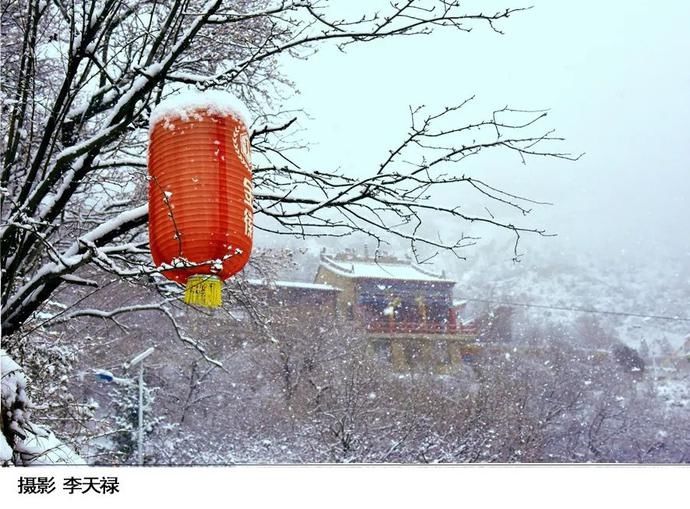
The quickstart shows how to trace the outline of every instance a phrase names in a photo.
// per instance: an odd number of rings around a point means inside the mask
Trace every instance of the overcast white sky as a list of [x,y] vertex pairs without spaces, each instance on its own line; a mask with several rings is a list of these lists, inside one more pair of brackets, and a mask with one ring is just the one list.
[[[501,25],[506,35],[497,35],[481,25],[468,35],[444,30],[432,36],[392,40],[352,48],[345,54],[328,47],[304,62],[292,63],[284,70],[295,80],[301,93],[293,105],[303,107],[314,119],[305,123],[309,141],[316,144],[310,155],[312,165],[340,166],[347,172],[371,171],[390,147],[405,134],[408,124],[408,105],[446,106],[476,94],[478,106],[488,113],[507,104],[517,108],[551,108],[549,124],[568,140],[565,149],[586,154],[581,161],[534,160],[524,167],[517,158],[483,160],[487,180],[510,191],[556,204],[536,211],[529,223],[559,233],[558,239],[547,241],[566,250],[576,244],[615,256],[622,251],[646,251],[652,246],[668,248],[676,255],[690,256],[690,236],[687,223],[690,216],[690,63],[690,1],[596,1],[534,0],[525,3],[509,0],[498,3],[505,6],[534,5],[534,9],[514,16]],[[467,11],[480,10],[486,2],[467,2]]]

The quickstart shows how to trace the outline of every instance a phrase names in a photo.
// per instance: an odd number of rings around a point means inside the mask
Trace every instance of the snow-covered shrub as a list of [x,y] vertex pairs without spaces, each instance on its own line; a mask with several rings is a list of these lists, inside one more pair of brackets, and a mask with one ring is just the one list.
[[77,455],[48,429],[31,422],[31,403],[27,394],[27,382],[26,377],[21,367],[4,350],[0,350],[0,374],[2,378],[1,384],[2,432],[0,439],[0,462],[4,465],[35,465],[60,463],[85,464],[84,460]]

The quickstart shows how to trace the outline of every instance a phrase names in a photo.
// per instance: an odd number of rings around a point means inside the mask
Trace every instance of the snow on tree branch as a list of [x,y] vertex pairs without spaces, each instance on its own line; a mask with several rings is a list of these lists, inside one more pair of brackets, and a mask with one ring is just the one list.
[[[305,169],[289,155],[282,134],[294,129],[296,116],[272,110],[272,100],[293,86],[279,73],[278,58],[301,58],[329,40],[342,47],[398,36],[422,35],[439,28],[467,32],[480,22],[499,32],[498,24],[525,9],[510,7],[490,13],[467,13],[459,2],[416,0],[387,5],[357,17],[340,15],[336,7],[312,1],[280,2],[247,0],[230,8],[218,0],[169,4],[134,0],[130,2],[90,2],[77,6],[49,2],[26,13],[9,9],[6,15],[17,20],[6,38],[18,47],[17,56],[7,58],[8,79],[2,84],[5,96],[12,97],[2,169],[2,200],[3,321],[9,334],[22,324],[71,272],[85,265],[115,267],[104,246],[112,241],[145,248],[144,214],[113,229],[110,220],[127,204],[135,208],[144,201],[146,183],[142,169],[146,146],[146,128],[152,107],[186,82],[201,88],[231,88],[264,124],[255,126],[252,138],[255,152],[260,155],[255,172],[256,210],[270,221],[256,227],[279,234],[339,236],[362,230],[382,243],[390,234],[421,244],[457,251],[472,237],[464,234],[454,241],[440,242],[419,233],[424,211],[472,222],[481,222],[520,233],[543,233],[537,229],[504,223],[494,217],[481,217],[461,213],[455,208],[425,205],[432,191],[441,186],[464,185],[490,200],[527,212],[515,195],[475,182],[451,167],[482,151],[501,149],[517,152],[520,158],[544,156],[568,158],[568,154],[538,147],[560,140],[548,130],[522,137],[503,132],[533,128],[544,116],[544,111],[515,123],[499,119],[518,112],[507,108],[494,112],[491,119],[453,125],[447,121],[464,103],[420,120],[421,110],[414,111],[411,132],[366,178],[354,179],[338,171]],[[459,140],[463,134],[494,129],[494,139]],[[98,230],[104,224],[111,230],[91,247],[85,233]],[[406,167],[408,152],[420,160]],[[140,248],[119,250],[137,256]]]
[[[467,12],[462,2],[445,0],[407,0],[364,9],[359,15],[343,14],[336,2],[247,0],[230,3],[217,0],[178,2],[139,0],[89,0],[81,3],[49,2],[9,3],[3,11],[3,76],[0,92],[6,120],[0,128],[4,141],[0,179],[0,258],[2,262],[2,328],[7,337],[35,332],[41,311],[66,285],[96,287],[102,278],[128,279],[155,277],[162,267],[153,267],[148,257],[146,156],[150,114],[159,102],[188,89],[230,91],[247,106],[255,120],[250,130],[254,162],[256,228],[279,235],[338,237],[360,232],[382,244],[395,237],[407,240],[415,253],[424,246],[457,254],[477,240],[475,234],[462,232],[443,240],[424,229],[429,220],[446,218],[462,224],[480,223],[512,232],[518,240],[523,234],[547,234],[538,228],[502,220],[490,207],[503,206],[524,215],[540,203],[464,174],[462,162],[479,154],[501,151],[516,154],[520,163],[532,157],[578,158],[554,147],[562,140],[544,125],[546,112],[528,112],[504,107],[476,120],[464,116],[463,103],[435,113],[412,109],[410,128],[375,167],[351,169],[310,168],[302,162],[299,150],[308,147],[298,124],[305,112],[282,110],[282,98],[297,88],[280,70],[291,59],[302,59],[327,44],[341,48],[401,37],[422,36],[441,29],[462,37],[479,28],[500,33],[509,17],[523,13],[524,7],[507,7],[491,12]],[[178,330],[177,339],[194,348],[206,361],[215,362],[200,340],[182,332],[165,298],[121,312],[159,312]],[[451,189],[459,196],[485,200],[487,215],[466,212],[459,204],[448,205],[434,200],[437,190]],[[94,315],[113,322],[121,314],[116,310],[104,311],[90,308],[89,312],[75,308],[61,315],[75,321]]]
[[31,422],[31,404],[27,394],[27,383],[22,369],[4,350],[0,349],[1,404],[2,408],[2,415],[0,441],[0,464],[6,466],[10,464],[27,465],[62,464],[82,465],[86,462],[67,447],[50,431]]

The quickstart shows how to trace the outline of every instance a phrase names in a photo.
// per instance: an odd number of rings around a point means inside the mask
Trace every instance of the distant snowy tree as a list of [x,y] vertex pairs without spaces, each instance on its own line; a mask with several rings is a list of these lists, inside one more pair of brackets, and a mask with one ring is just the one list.
[[616,344],[612,349],[612,353],[616,361],[627,371],[634,374],[637,378],[641,378],[644,371],[645,365],[644,361],[640,355],[635,349],[623,344]]
[[[137,464],[137,449],[139,429],[138,425],[139,405],[139,390],[137,380],[127,380],[114,384],[109,392],[113,402],[112,414],[115,422],[115,432],[110,435],[106,449],[106,454],[100,455],[99,462],[103,464]],[[143,391],[143,422],[144,444],[148,444],[150,438],[157,426],[161,424],[162,418],[154,415],[152,406],[154,399],[153,390],[144,384]],[[146,457],[144,453],[144,462]]]

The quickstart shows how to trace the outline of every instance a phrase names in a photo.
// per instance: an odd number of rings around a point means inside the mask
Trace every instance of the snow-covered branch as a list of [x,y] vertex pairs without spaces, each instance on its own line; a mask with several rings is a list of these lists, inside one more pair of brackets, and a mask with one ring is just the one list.
[[[188,89],[227,89],[248,106],[257,121],[250,127],[254,170],[256,229],[283,235],[339,237],[358,232],[373,237],[379,245],[395,237],[407,240],[415,253],[421,245],[457,254],[477,240],[475,235],[455,230],[441,237],[424,228],[429,221],[449,219],[455,224],[480,223],[520,234],[546,234],[540,228],[507,220],[495,208],[501,207],[522,216],[543,203],[497,187],[462,171],[462,162],[482,152],[500,151],[516,154],[518,163],[533,157],[577,158],[553,148],[561,139],[542,125],[547,112],[501,108],[478,120],[464,117],[466,101],[436,113],[412,109],[410,128],[372,168],[310,168],[299,159],[311,141],[299,128],[304,112],[282,110],[283,99],[298,88],[280,71],[288,60],[305,58],[321,46],[332,44],[340,48],[444,30],[462,36],[475,27],[500,32],[506,19],[526,9],[512,6],[489,12],[467,12],[463,3],[453,0],[406,0],[343,15],[337,3],[303,0],[276,2],[269,0],[160,2],[145,0],[108,0],[73,3],[60,1],[11,3],[3,11],[3,77],[0,96],[7,120],[0,128],[4,141],[0,187],[0,244],[3,332],[7,337],[30,338],[46,327],[62,328],[93,317],[126,330],[124,315],[158,313],[169,323],[178,339],[215,366],[217,362],[203,341],[186,332],[167,297],[176,292],[158,283],[159,273],[172,267],[153,267],[148,253],[146,160],[149,116],[160,100]],[[157,288],[154,301],[99,308],[87,296],[110,292],[115,280]],[[461,208],[465,199],[483,199],[486,214]],[[438,190],[449,190],[459,197],[455,204],[437,200]],[[344,424],[337,430],[341,439],[350,432]],[[174,266],[197,266],[181,258]],[[53,313],[57,301],[64,307]]]
[[4,349],[0,349],[1,402],[2,414],[0,440],[0,465],[5,466],[12,464],[19,465],[68,464],[83,465],[87,463],[63,443],[49,430],[35,424],[31,419],[31,410],[32,406],[27,394],[27,382],[22,368],[6,353]]

